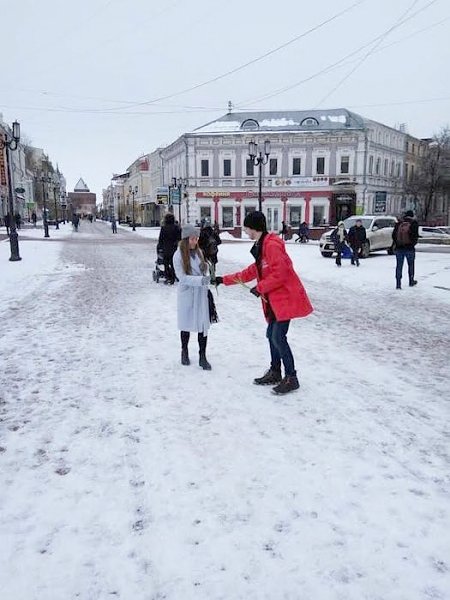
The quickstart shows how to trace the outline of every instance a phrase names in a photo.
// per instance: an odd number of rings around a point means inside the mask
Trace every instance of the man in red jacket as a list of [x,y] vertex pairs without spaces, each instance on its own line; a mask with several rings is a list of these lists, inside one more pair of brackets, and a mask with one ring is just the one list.
[[[270,344],[271,364],[267,372],[261,377],[254,380],[256,385],[275,385],[272,391],[276,394],[285,394],[299,388],[299,384],[292,353],[287,340],[287,335],[291,319],[309,315],[313,309],[303,286],[286,251],[284,242],[276,235],[268,233],[264,213],[255,210],[245,217],[244,228],[249,237],[256,242],[250,251],[256,262],[240,272],[215,278],[215,283],[229,285],[248,282],[257,279],[257,285],[251,288],[250,293],[262,299],[262,306],[268,326],[266,335]],[[281,374],[281,362],[284,366],[285,378]]]

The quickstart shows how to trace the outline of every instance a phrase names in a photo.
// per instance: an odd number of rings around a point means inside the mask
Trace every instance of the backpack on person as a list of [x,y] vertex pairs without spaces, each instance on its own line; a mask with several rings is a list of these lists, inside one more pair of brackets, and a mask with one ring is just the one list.
[[407,246],[412,244],[411,227],[411,221],[402,221],[399,225],[397,231],[397,246]]

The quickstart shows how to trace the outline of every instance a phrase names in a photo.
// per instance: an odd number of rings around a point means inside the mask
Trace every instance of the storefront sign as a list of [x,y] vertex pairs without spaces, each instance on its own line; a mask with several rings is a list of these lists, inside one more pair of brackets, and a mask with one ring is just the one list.
[[275,187],[283,186],[294,187],[321,187],[328,186],[330,182],[329,178],[325,176],[321,176],[305,177],[300,176],[298,177],[294,177],[282,179],[278,178],[276,179],[272,179],[272,186]]
[[374,209],[374,213],[376,214],[381,213],[385,213],[387,208],[387,192],[386,192],[378,191],[380,192],[375,192]]
[[159,205],[167,205],[169,201],[169,189],[166,185],[161,187],[156,188],[156,204]]
[[171,187],[170,190],[170,200],[172,205],[179,205],[181,201],[181,192],[179,187],[174,187],[176,188]]
[[199,192],[197,193],[197,197],[229,197],[231,196],[230,192],[226,191],[208,191],[204,192]]

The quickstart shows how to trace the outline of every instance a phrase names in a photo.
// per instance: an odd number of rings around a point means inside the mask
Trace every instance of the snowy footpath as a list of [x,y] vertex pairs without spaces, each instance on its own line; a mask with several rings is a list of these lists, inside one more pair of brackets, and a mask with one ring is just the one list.
[[[360,269],[322,258],[316,245],[288,245],[288,250],[316,308],[312,317],[292,322],[289,335],[302,385],[298,392],[280,398],[252,384],[253,377],[262,375],[269,362],[260,302],[240,286],[218,289],[217,306],[221,322],[211,328],[207,353],[214,370],[205,373],[196,365],[196,339],[191,340],[192,366],[182,368],[176,320],[176,289],[152,282],[156,242],[123,229],[113,236],[107,224],[83,222],[77,234],[66,227],[50,240],[20,238],[21,263],[9,263],[9,241],[0,242],[0,600],[450,600],[450,367],[450,254],[430,252],[416,255],[418,287],[395,291],[394,258],[381,253],[361,262]],[[220,245],[218,274],[250,264],[249,242]]]

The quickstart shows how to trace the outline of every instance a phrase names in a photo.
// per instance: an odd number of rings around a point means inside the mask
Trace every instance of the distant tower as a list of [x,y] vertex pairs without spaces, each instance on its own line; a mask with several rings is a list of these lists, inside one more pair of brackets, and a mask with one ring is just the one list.
[[230,99],[228,102],[228,113],[226,114],[231,114],[232,112],[233,107],[234,107],[232,102]]

